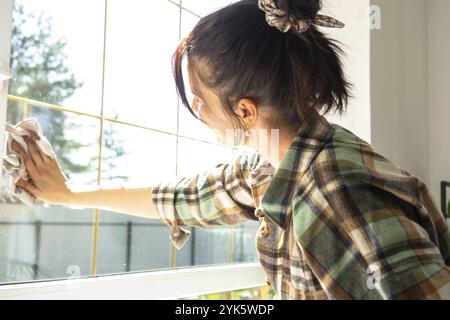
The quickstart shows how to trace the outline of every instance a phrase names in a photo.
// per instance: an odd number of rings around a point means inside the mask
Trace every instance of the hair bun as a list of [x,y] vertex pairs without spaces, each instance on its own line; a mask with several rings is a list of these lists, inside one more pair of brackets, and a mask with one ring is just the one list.
[[278,8],[282,9],[286,11],[291,15],[292,15],[298,19],[309,19],[313,20],[321,9],[322,7],[322,0],[276,0]]

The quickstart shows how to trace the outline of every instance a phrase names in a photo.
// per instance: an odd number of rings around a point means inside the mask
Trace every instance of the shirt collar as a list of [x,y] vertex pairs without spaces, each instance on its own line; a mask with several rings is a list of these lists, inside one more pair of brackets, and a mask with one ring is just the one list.
[[317,114],[309,120],[303,123],[297,131],[295,136],[285,156],[281,162],[279,167],[274,174],[266,190],[256,211],[256,216],[265,215],[281,228],[286,229],[289,219],[287,215],[289,206],[298,181],[308,169],[311,163],[316,156],[333,134],[334,128],[323,116]]

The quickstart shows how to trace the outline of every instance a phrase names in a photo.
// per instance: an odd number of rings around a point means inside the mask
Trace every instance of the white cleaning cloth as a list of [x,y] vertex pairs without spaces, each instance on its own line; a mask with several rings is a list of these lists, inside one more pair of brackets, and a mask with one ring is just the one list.
[[31,207],[35,206],[37,202],[36,197],[19,187],[16,187],[16,183],[21,179],[27,181],[32,180],[28,173],[24,162],[19,154],[13,149],[11,145],[14,139],[28,155],[28,150],[27,145],[23,137],[26,136],[31,136],[31,132],[35,132],[40,138],[35,142],[41,151],[52,158],[57,158],[50,143],[43,134],[40,126],[36,118],[26,118],[18,123],[14,126],[8,123],[5,124],[6,137],[5,150],[3,158],[3,166],[5,170],[10,176],[10,193],[16,197],[21,201]]

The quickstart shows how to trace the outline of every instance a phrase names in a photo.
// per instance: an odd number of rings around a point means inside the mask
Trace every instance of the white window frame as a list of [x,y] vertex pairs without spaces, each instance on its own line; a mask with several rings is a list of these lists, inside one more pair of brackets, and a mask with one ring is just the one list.
[[[0,284],[0,299],[150,299],[176,299],[218,292],[224,292],[241,289],[258,287],[266,285],[265,271],[259,263],[241,263],[237,264],[200,267],[194,267],[114,275],[61,280],[40,281],[23,283]],[[13,5],[13,0],[0,0],[0,61],[7,67],[10,63],[11,40]],[[6,120],[7,108],[7,98],[9,86],[9,81],[4,81],[0,94],[0,150],[4,150],[5,132],[4,128]]]
[[259,263],[246,263],[245,264],[186,268],[171,270],[122,274],[118,275],[62,280],[34,282],[19,284],[5,284],[0,286],[0,300],[13,299],[65,300],[70,299],[86,299],[93,300],[100,299],[117,300],[127,300],[131,299],[136,300],[153,299],[157,300],[186,298],[218,292],[224,292],[247,288],[260,287],[266,285],[264,271]]
[[[11,44],[12,23],[13,5],[13,0],[2,0],[0,3],[0,66],[6,69],[10,66]],[[4,133],[7,111],[7,96],[9,88],[9,79],[4,81],[0,81],[0,129],[1,127],[0,136],[0,149],[2,153],[4,149]],[[3,162],[3,153],[2,155],[2,160],[0,163],[0,171],[2,168]],[[1,189],[1,185],[2,179],[0,179],[0,191]]]

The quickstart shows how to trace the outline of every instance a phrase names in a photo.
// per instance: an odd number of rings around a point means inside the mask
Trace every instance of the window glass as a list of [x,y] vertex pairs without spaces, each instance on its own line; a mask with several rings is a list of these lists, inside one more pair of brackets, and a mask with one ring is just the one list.
[[[226,226],[219,226],[205,228],[201,227],[194,227],[190,228],[192,233],[191,237],[182,249],[177,252],[177,266],[218,264],[257,261],[255,243],[254,239],[260,222],[254,221],[249,221],[238,225]],[[181,175],[188,176],[215,166],[220,163],[230,163],[238,151],[227,147],[210,143],[201,142],[190,139],[180,138],[179,145],[179,157],[184,160],[179,163],[178,169]],[[208,157],[203,156],[208,153]]]
[[177,125],[177,97],[171,69],[171,58],[179,40],[180,8],[169,1],[163,0],[152,1],[144,0],[129,0],[125,1],[108,1],[106,50],[105,61],[105,116],[142,125],[147,127],[176,133]]
[[[117,0],[113,1],[95,0],[16,0],[14,4],[11,67],[13,71],[8,98],[7,121],[13,125],[28,117],[37,118],[45,135],[49,140],[70,183],[87,186],[106,185],[148,186],[150,182],[176,176],[190,176],[218,164],[231,161],[233,153],[230,148],[216,144],[216,135],[179,105],[171,68],[171,58],[181,35],[186,34],[197,22],[202,11],[221,6],[223,1],[206,2],[184,1],[189,10],[182,9],[177,1]],[[193,236],[180,251],[174,249],[169,238],[170,228],[161,221],[96,209],[76,209],[39,203],[34,207],[28,207],[9,193],[9,175],[2,171],[2,188],[0,198],[0,283],[8,283],[110,274],[188,266],[211,265],[256,261],[254,238],[258,223],[254,221],[233,226],[220,226],[216,228],[192,228]]]
[[195,0],[182,0],[183,7],[187,9],[200,16],[203,16],[207,14],[223,7],[227,5],[238,1],[234,0],[211,0],[207,1]]
[[[106,274],[169,268],[169,261],[171,249],[169,239],[169,227],[159,220],[142,218],[108,211],[100,210],[100,226],[98,246],[99,250],[97,257],[98,263],[97,274]],[[104,134],[112,130],[116,134],[109,139],[104,139],[103,144],[104,149],[110,143],[120,146],[119,151],[111,152],[102,154],[102,183],[108,185],[146,186],[151,181],[158,181],[175,174],[176,162],[176,136],[168,134],[163,134],[150,130],[115,124],[110,124],[105,129]]]
[[[208,128],[199,120],[193,117],[192,115],[180,101],[179,114],[179,131],[181,135],[211,142],[218,142],[217,138],[213,131]],[[181,16],[181,36],[184,37],[194,28],[200,17],[182,9]],[[187,66],[187,58],[184,58],[183,63],[183,73],[186,90],[186,94],[189,102],[192,107],[192,101],[193,97],[188,79]]]

